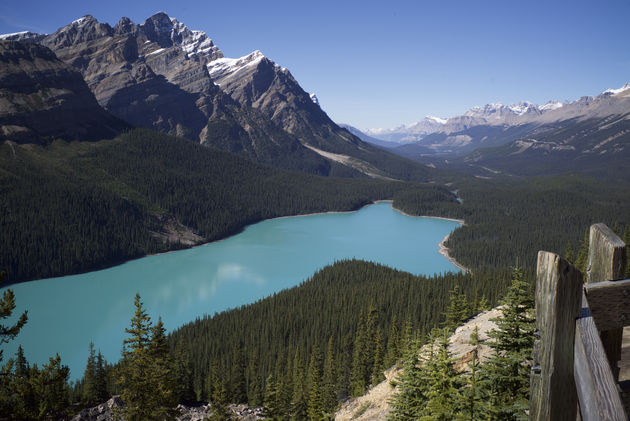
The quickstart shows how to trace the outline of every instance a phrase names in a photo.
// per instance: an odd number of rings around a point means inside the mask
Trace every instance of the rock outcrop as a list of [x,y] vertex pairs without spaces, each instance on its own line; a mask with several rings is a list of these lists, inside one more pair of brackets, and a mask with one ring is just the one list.
[[[115,416],[116,411],[122,408],[123,403],[119,396],[114,396],[104,403],[93,407],[84,409],[73,418],[72,421],[112,421],[116,419]],[[205,421],[212,413],[212,404],[204,404],[197,406],[188,406],[179,404],[177,407],[178,414],[176,418],[177,421]],[[250,408],[246,405],[229,405],[228,408],[232,414],[232,419],[242,421],[257,421],[263,419],[262,414],[262,408]]]

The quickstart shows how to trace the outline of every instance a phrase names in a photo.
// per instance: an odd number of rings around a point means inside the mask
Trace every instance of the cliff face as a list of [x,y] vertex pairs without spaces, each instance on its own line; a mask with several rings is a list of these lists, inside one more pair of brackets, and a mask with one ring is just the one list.
[[0,40],[0,140],[10,140],[18,143],[37,142],[59,137],[67,139],[94,140],[113,137],[130,126],[111,115],[101,108],[80,74],[58,59],[48,48],[32,43],[23,43],[16,41]]

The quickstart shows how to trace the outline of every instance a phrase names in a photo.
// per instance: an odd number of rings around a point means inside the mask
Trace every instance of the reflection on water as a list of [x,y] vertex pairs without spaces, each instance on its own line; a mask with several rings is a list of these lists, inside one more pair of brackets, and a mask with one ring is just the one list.
[[417,218],[405,216],[393,210],[388,202],[362,208],[359,212],[324,214],[268,220],[249,227],[239,234],[225,240],[195,248],[138,259],[110,269],[73,276],[38,281],[12,286],[16,294],[18,309],[29,309],[29,321],[16,340],[3,347],[5,360],[14,354],[18,344],[22,344],[28,359],[40,364],[58,352],[64,364],[70,365],[72,378],[80,377],[84,371],[90,340],[111,363],[119,358],[125,329],[130,323],[135,292],[139,292],[150,315],[156,320],[159,314],[168,330],[206,314],[211,314],[252,302],[285,288],[295,286],[326,265],[345,258],[357,258],[374,261],[417,274],[456,271],[455,267],[438,253],[438,245],[442,238],[458,226],[457,222],[428,218]]

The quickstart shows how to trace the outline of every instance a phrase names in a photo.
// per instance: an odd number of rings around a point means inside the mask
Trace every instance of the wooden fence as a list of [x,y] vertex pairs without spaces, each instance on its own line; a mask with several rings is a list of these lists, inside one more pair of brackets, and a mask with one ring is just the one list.
[[590,227],[588,260],[585,283],[580,271],[560,256],[542,250],[538,254],[536,288],[536,320],[538,337],[535,343],[531,379],[530,420],[569,420],[628,420],[621,398],[618,380],[622,333],[623,327],[630,325],[630,279],[623,280],[626,263],[626,245],[605,224],[595,224]]

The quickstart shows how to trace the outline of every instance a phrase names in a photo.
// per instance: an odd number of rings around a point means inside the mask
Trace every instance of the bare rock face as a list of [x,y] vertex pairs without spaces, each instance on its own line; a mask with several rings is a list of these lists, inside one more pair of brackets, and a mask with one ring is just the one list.
[[[80,72],[99,104],[108,112],[131,125],[151,128],[245,156],[251,159],[285,169],[300,170],[321,175],[368,176],[391,177],[388,171],[398,172],[393,178],[417,178],[425,175],[417,166],[365,143],[334,123],[300,86],[287,69],[280,67],[258,51],[239,59],[225,58],[222,52],[204,32],[192,30],[160,11],[139,25],[124,17],[113,27],[88,15],[74,21],[50,35],[24,34],[9,34],[50,48],[60,60]],[[351,156],[354,165],[347,165],[330,159],[331,153]],[[388,170],[375,169],[375,164],[388,166]]]
[[113,137],[129,126],[112,116],[100,107],[80,74],[58,59],[51,50],[35,43],[4,40],[0,40],[0,140],[9,140],[20,143],[45,141],[56,138],[88,140],[97,140]]

